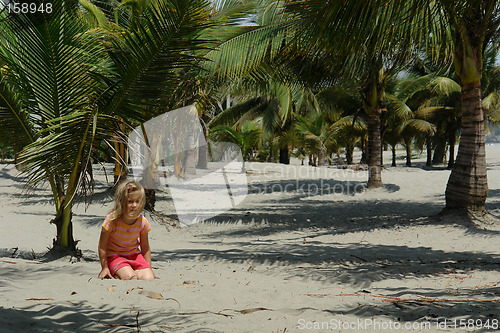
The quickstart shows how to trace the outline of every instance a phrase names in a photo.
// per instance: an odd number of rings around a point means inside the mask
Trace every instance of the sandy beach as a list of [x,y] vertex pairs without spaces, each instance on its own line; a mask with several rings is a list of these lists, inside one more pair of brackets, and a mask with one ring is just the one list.
[[[444,207],[444,194],[450,171],[442,167],[424,169],[425,151],[410,169],[400,159],[398,167],[390,167],[390,151],[385,156],[385,167],[382,174],[383,188],[366,191],[367,172],[328,166],[320,168],[300,165],[300,160],[289,166],[269,163],[246,163],[249,195],[236,208],[203,222],[181,228],[169,226],[159,215],[146,214],[153,228],[150,235],[154,271],[159,278],[152,281],[100,280],[97,244],[102,221],[112,207],[112,179],[107,181],[103,170],[95,167],[96,189],[91,203],[78,205],[73,216],[74,234],[83,257],[55,257],[47,252],[55,235],[55,226],[48,223],[55,215],[49,191],[42,189],[27,193],[23,189],[24,181],[11,163],[0,164],[1,227],[0,242],[0,332],[355,332],[386,331],[439,332],[485,331],[500,327],[500,219],[494,217],[500,215],[500,145],[489,145],[487,151],[489,194],[486,206],[491,215],[473,224],[457,216],[439,214]],[[174,214],[173,203],[167,192],[158,192],[156,210],[166,214]]]

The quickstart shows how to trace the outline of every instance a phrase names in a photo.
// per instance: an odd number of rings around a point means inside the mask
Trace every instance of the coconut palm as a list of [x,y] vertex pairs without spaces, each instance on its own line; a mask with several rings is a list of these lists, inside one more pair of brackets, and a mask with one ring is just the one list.
[[240,129],[236,129],[226,126],[216,126],[210,129],[210,134],[209,138],[213,138],[216,141],[222,141],[235,143],[239,146],[242,152],[243,159],[242,172],[244,172],[245,168],[244,162],[252,159],[254,153],[258,148],[261,139],[262,129],[262,125],[260,120],[252,121],[247,120],[242,125]]
[[324,113],[312,112],[309,115],[305,116],[296,115],[297,121],[295,125],[298,133],[303,136],[303,145],[312,157],[313,162],[312,166],[323,166],[327,155],[327,147],[331,144],[334,139],[334,133],[336,129],[331,127],[326,118]]
[[483,97],[482,104],[487,122],[487,125],[497,126],[500,121],[500,65],[497,64],[497,60],[500,54],[500,50],[493,45],[489,46],[485,53],[485,60],[483,64],[482,79],[481,84]]
[[[334,53],[336,47],[338,50],[361,49],[370,46],[369,40],[380,45],[376,50],[388,50],[393,42],[399,40],[398,44],[407,46],[393,49],[399,56],[411,49],[410,45],[419,45],[425,47],[435,58],[453,57],[455,68],[462,90],[462,114],[461,137],[457,159],[448,183],[446,193],[446,208],[465,208],[471,210],[483,210],[487,194],[483,112],[481,104],[481,79],[484,50],[489,43],[498,43],[500,36],[500,1],[446,0],[433,1],[421,0],[402,0],[361,2],[357,1],[327,1],[309,0],[307,1],[291,1],[289,9],[304,19],[308,34],[321,43],[315,43],[317,49]],[[375,101],[378,81],[372,79],[372,88],[371,101]],[[373,72],[373,78],[377,77],[377,72]],[[370,53],[371,59],[375,59],[374,54]],[[338,39],[343,39],[341,44]]]
[[362,141],[367,132],[367,117],[363,105],[362,97],[357,89],[352,83],[343,82],[334,84],[335,85],[323,89],[316,95],[321,104],[327,111],[327,115],[329,116],[332,130],[335,130],[335,137],[338,144],[346,149],[346,160],[347,164],[352,164],[354,148],[359,141]]
[[[301,35],[309,49],[317,54],[328,54],[340,64],[340,68],[345,77],[355,81],[357,89],[361,97],[365,111],[368,117],[368,148],[369,170],[368,188],[373,188],[382,186],[381,171],[381,113],[385,108],[383,101],[384,92],[391,76],[397,73],[399,67],[406,64],[409,55],[414,55],[415,49],[411,47],[402,48],[400,44],[404,40],[403,35],[411,35],[388,21],[395,15],[394,7],[378,1],[368,3],[356,1],[311,1],[293,1],[287,2],[287,9],[296,19],[301,21],[303,28]],[[400,6],[399,14],[405,16],[411,8]]]
[[446,188],[446,207],[473,210],[483,210],[488,192],[486,169],[484,117],[482,105],[481,81],[485,48],[491,43],[497,43],[500,38],[500,1],[462,1],[441,0],[435,2],[436,8],[432,7],[422,1],[417,0],[413,3],[416,11],[430,7],[432,16],[438,19],[442,26],[450,27],[451,38],[436,38],[434,45],[451,46],[455,69],[461,88],[461,99],[462,117],[460,133],[461,137],[457,157]]
[[[106,140],[114,133],[120,133],[116,119],[118,115],[127,122],[146,119],[146,111],[166,104],[170,87],[179,80],[177,74],[182,68],[191,68],[195,61],[194,52],[205,44],[196,35],[206,27],[209,18],[208,1],[149,1],[138,18],[134,8],[120,19],[129,18],[131,29],[123,29],[107,21],[101,10],[89,2],[82,1],[86,11],[73,0],[54,0],[52,13],[38,13],[34,15],[17,15],[14,19],[0,22],[2,71],[0,83],[0,120],[2,127],[11,130],[11,138],[19,152],[19,165],[28,177],[28,184],[33,187],[48,180],[54,197],[57,232],[56,244],[66,248],[75,248],[71,227],[72,209],[78,194],[85,193],[92,189],[90,160],[99,140]],[[89,12],[101,27],[89,25]],[[103,26],[108,24],[113,28],[106,31]]]
[[406,149],[406,166],[411,166],[412,150],[413,138],[417,136],[425,136],[432,135],[435,131],[435,126],[420,115],[417,111],[426,100],[425,95],[420,93],[427,90],[428,87],[435,79],[433,75],[429,75],[417,77],[411,75],[404,78],[396,78],[394,84],[388,92],[385,97],[388,107],[388,111],[386,116],[387,128],[384,132],[384,138],[392,145],[393,157],[392,165],[395,166],[395,145],[401,141],[403,142]]

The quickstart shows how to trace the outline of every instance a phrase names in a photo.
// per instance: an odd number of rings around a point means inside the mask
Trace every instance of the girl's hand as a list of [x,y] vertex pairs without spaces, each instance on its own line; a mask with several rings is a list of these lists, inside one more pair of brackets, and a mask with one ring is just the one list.
[[111,278],[112,279],[113,277],[110,272],[108,267],[107,267],[103,269],[102,269],[98,277],[101,279],[107,278]]

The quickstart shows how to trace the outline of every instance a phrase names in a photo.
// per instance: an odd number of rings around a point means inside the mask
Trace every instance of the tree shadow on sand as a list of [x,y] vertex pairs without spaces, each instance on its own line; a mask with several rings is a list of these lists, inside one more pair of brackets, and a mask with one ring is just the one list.
[[[386,229],[401,226],[424,225],[459,225],[467,228],[467,232],[488,235],[498,235],[499,231],[475,227],[474,221],[465,216],[450,214],[452,218],[448,218],[442,213],[443,207],[441,195],[432,202],[421,203],[417,201],[403,200],[396,198],[389,200],[380,200],[373,196],[369,199],[357,200],[343,200],[353,195],[323,195],[312,196],[292,194],[285,196],[273,197],[273,194],[260,194],[263,196],[261,205],[256,205],[252,202],[247,206],[243,203],[227,212],[202,222],[208,224],[234,224],[235,228],[200,235],[208,238],[231,237],[263,236],[286,232],[300,231],[305,230],[312,235],[325,234],[331,235],[355,232],[365,232],[382,228]],[[397,186],[389,184],[384,188],[379,190],[385,192],[397,192]]]
[[[233,262],[272,268],[285,267],[287,277],[293,277],[308,280],[320,281],[326,284],[333,283],[341,283],[350,285],[357,288],[366,288],[377,282],[389,279],[423,278],[434,277],[441,274],[464,274],[473,270],[486,271],[498,271],[500,267],[500,255],[495,255],[470,251],[456,252],[449,252],[423,247],[414,247],[390,245],[375,245],[350,243],[346,244],[332,243],[326,244],[320,241],[309,240],[303,243],[303,237],[295,239],[287,239],[288,244],[283,244],[279,241],[259,240],[244,242],[197,242],[206,248],[194,245],[191,249],[177,249],[173,251],[162,251],[153,253],[153,260],[165,261],[186,260],[190,259],[205,262]],[[217,249],[222,246],[231,248],[225,250]],[[215,248],[207,249],[208,244]]]
[[[257,274],[270,275],[277,279],[321,282],[325,286],[321,294],[297,294],[297,304],[318,304],[312,298],[331,299],[332,307],[312,309],[311,315],[313,320],[318,320],[318,311],[331,318],[340,318],[340,315],[354,315],[360,319],[379,318],[385,315],[387,320],[406,322],[415,321],[431,321],[434,329],[437,320],[462,318],[478,320],[499,319],[500,301],[498,283],[484,283],[482,277],[478,282],[470,274],[474,272],[498,272],[500,267],[500,255],[469,251],[450,252],[423,247],[414,247],[390,245],[382,245],[326,243],[309,239],[304,243],[302,236],[294,239],[287,239],[285,244],[279,240],[225,241],[199,242],[188,249],[154,252],[153,261],[193,260],[207,264],[218,262],[230,262],[248,266],[248,270]],[[472,287],[450,282],[454,279],[470,280],[478,285]],[[339,286],[345,286],[350,290],[358,290],[354,293],[342,294],[338,292]],[[410,282],[417,279],[425,280],[424,284],[431,287],[417,287]],[[301,318],[308,318],[306,308],[300,309]],[[296,294],[301,291],[299,290],[282,291]]]
[[184,328],[190,324],[182,320],[181,316],[162,310],[161,315],[147,311],[124,309],[117,309],[107,305],[101,306],[97,308],[84,301],[80,302],[67,301],[67,304],[52,304],[48,303],[32,305],[20,308],[0,308],[0,324],[3,332],[76,332],[136,332],[153,330],[155,331],[163,326],[167,327],[166,322],[172,327]]
[[[434,330],[438,320],[462,318],[479,320],[499,320],[500,293],[496,284],[459,287],[461,284],[437,285],[427,288],[407,287],[408,281],[418,279],[444,281],[449,278],[468,279],[475,272],[491,272],[495,274],[500,271],[500,254],[473,251],[449,251],[420,246],[418,236],[403,245],[381,245],[364,242],[354,243],[336,243],[326,240],[328,236],[359,233],[361,240],[363,233],[379,229],[397,232],[404,227],[434,225],[437,233],[448,228],[459,228],[467,235],[483,236],[486,241],[493,240],[500,232],[478,226],[472,219],[457,213],[442,214],[444,195],[437,195],[434,200],[421,203],[416,200],[404,200],[397,198],[398,186],[390,184],[379,190],[384,194],[394,194],[390,200],[379,200],[375,194],[357,201],[356,196],[363,194],[352,190],[361,182],[326,182],[319,180],[297,181],[294,186],[289,185],[296,180],[283,180],[250,185],[249,202],[204,222],[206,224],[226,224],[234,227],[198,233],[189,248],[154,252],[152,260],[194,260],[205,263],[218,262],[228,262],[246,265],[260,273],[286,279],[299,279],[303,281],[315,281],[334,286],[339,284],[349,286],[360,292],[347,296],[330,293],[309,296],[314,297],[350,298],[349,302],[334,300],[332,308],[322,309],[303,308],[304,315],[310,310],[322,312],[331,318],[338,315],[354,315],[360,318],[387,316],[396,321],[430,321]],[[318,189],[325,184],[332,188],[339,183],[345,190],[337,193],[320,193]],[[299,190],[303,188],[314,189],[315,193]],[[263,195],[258,200],[250,195]],[[279,191],[287,186],[289,191]],[[493,191],[492,197],[499,194]],[[255,201],[262,203],[256,206]]]

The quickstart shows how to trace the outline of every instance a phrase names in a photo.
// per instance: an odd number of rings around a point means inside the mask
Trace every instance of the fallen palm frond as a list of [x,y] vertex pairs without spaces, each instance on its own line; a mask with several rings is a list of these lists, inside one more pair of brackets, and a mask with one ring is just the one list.
[[[383,295],[352,293],[354,294],[330,294],[301,294],[305,296],[318,297],[334,296],[335,297],[366,297],[381,298],[385,300],[383,301],[394,303],[406,302],[427,303],[433,304],[436,303],[491,303],[500,302],[500,299],[476,300],[478,299],[450,299],[432,298],[421,296],[414,298],[408,298],[396,297]],[[495,283],[496,284],[500,282],[500,281]]]
[[232,314],[222,313],[225,311],[231,311],[236,312],[242,314],[248,314],[253,313],[259,311],[271,311],[273,310],[267,308],[261,307],[257,308],[252,308],[240,310],[232,309],[224,309],[218,312],[208,311],[195,312],[185,313],[177,313],[180,315],[186,315],[207,314],[212,314],[219,315],[227,317],[231,317],[235,316]]

